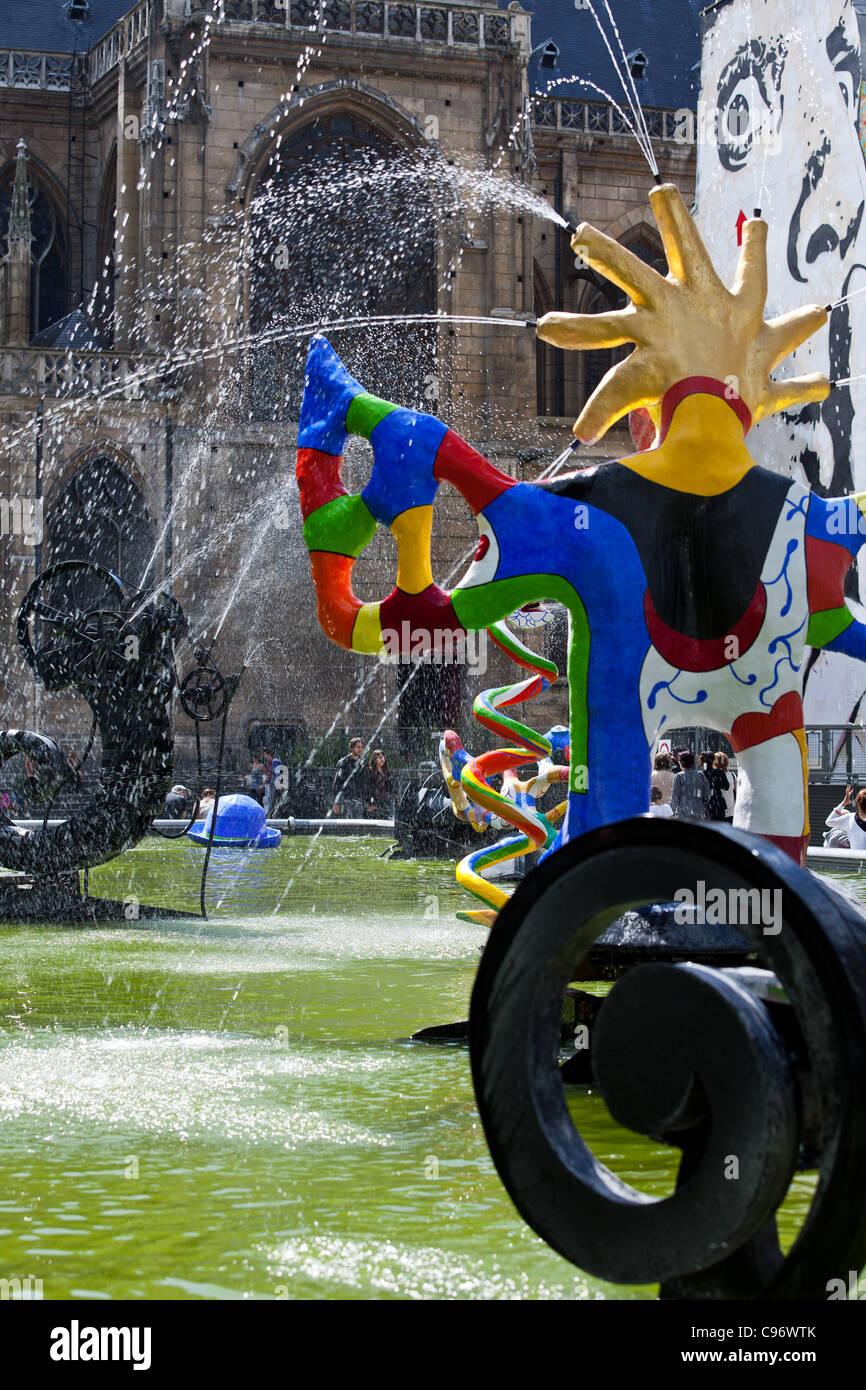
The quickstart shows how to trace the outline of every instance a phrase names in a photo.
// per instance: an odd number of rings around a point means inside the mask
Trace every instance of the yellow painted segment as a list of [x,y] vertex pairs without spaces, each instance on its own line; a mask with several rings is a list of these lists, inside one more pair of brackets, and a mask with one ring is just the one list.
[[639,475],[668,488],[700,496],[717,496],[736,486],[756,463],[743,442],[743,423],[726,401],[716,396],[699,393],[685,398],[676,408],[667,437],[661,445],[645,453],[622,459],[623,465]]
[[463,860],[458,865],[456,871],[456,877],[459,884],[474,895],[488,902],[498,910],[509,901],[510,895],[468,867],[467,861]]
[[866,493],[853,494],[853,499],[862,515],[866,516]]
[[809,767],[807,738],[804,729],[793,730],[794,735],[800,747],[803,769],[803,787],[804,821],[802,834],[807,837],[810,833],[809,810]]
[[377,655],[384,651],[380,618],[380,603],[364,604],[358,611],[352,633],[352,650],[359,653]]
[[456,915],[459,920],[465,921],[477,925],[487,927],[492,927],[499,913],[492,909],[471,909],[467,910],[458,911]]
[[433,583],[430,555],[433,509],[431,504],[408,509],[397,517],[390,528],[397,541],[398,551],[398,569],[396,583],[398,588],[408,594],[418,594]]

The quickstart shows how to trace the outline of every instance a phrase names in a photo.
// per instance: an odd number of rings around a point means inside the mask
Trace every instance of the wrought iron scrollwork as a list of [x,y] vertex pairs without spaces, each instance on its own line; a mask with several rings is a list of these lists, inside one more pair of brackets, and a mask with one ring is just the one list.
[[[540,865],[502,911],[491,934],[473,992],[470,1034],[476,1095],[492,1155],[509,1193],[526,1221],[559,1252],[597,1277],[625,1283],[660,1283],[662,1297],[686,1299],[826,1299],[828,1282],[863,1266],[866,1249],[866,923],[857,903],[814,878],[768,842],[738,831],[646,818],[614,824],[575,840]],[[736,929],[779,984],[772,999],[757,999],[737,972],[692,964],[648,963],[625,973],[599,1008],[591,1033],[592,1074],[616,1121],[681,1151],[676,1190],[659,1201],[635,1190],[604,1167],[581,1137],[568,1111],[558,1064],[563,991],[595,939],[622,913],[641,904],[677,901],[677,890],[699,891],[700,881],[753,910],[737,913]],[[791,1249],[781,1252],[775,1216],[797,1167],[816,1167],[819,1179],[811,1208]],[[732,1181],[725,1163],[737,1159],[738,1181]],[[779,905],[769,916],[760,905]]]

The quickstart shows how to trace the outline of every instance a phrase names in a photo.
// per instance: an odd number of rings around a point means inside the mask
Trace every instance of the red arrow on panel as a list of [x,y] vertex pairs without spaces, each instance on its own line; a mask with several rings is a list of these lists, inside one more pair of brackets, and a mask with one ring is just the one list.
[[741,210],[736,222],[737,240],[737,245],[742,246],[743,228],[745,223],[748,219],[744,211]]

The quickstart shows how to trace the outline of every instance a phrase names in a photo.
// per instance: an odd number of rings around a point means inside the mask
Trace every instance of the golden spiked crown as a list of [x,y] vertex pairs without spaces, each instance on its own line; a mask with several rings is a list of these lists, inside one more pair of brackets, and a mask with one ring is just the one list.
[[600,438],[616,421],[634,409],[658,407],[668,390],[686,378],[703,376],[730,383],[751,412],[753,423],[796,405],[825,400],[831,384],[822,374],[773,381],[770,374],[779,363],[827,322],[827,310],[814,304],[769,320],[763,319],[767,293],[767,223],[758,217],[744,222],[741,253],[733,287],[729,291],[718,276],[694,222],[677,188],[669,184],[654,188],[649,195],[670,269],[666,278],[615,241],[584,222],[577,229],[570,244],[582,260],[625,292],[632,302],[623,309],[600,314],[547,313],[537,324],[538,336],[562,349],[612,349],[631,343],[636,349],[610,369],[586,404],[574,426],[574,434],[587,444]]

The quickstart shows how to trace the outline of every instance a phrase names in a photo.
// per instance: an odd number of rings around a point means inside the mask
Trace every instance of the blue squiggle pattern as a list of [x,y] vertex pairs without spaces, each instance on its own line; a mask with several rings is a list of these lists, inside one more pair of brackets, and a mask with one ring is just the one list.
[[736,671],[734,665],[730,664],[727,669],[738,683],[748,686],[753,686],[757,680],[757,675],[753,672],[747,677],[740,677]]
[[785,603],[780,612],[780,616],[786,616],[790,609],[793,596],[792,588],[787,576],[787,572],[791,558],[799,547],[799,541],[793,537],[787,543],[785,560],[779,574],[772,580],[765,581],[765,588],[770,588],[783,579],[787,589],[787,597]]
[[647,698],[648,709],[654,709],[659,693],[666,689],[677,702],[686,705],[693,705],[703,703],[708,697],[707,691],[703,690],[698,691],[695,699],[688,699],[680,696],[673,690],[673,686],[682,674],[679,670],[670,682],[660,681],[654,685]]
[[791,520],[795,514],[801,514],[806,520],[809,501],[809,495],[805,494],[796,504],[791,497],[786,498],[786,503],[789,508],[788,512],[784,519],[787,522]]
[[799,671],[799,666],[793,664],[793,657],[790,644],[791,640],[801,633],[807,622],[805,617],[798,627],[787,634],[778,636],[771,641],[768,645],[768,652],[771,656],[780,645],[784,645],[789,660],[793,671]]
[[806,623],[806,618],[798,627],[789,633],[776,638],[768,645],[768,653],[772,654],[781,644],[785,647],[786,654],[775,663],[773,681],[761,690],[758,701],[769,709],[773,706],[764,697],[778,685],[780,668],[787,663],[793,673],[797,673],[800,667],[794,663],[790,642],[797,634],[801,632]]

